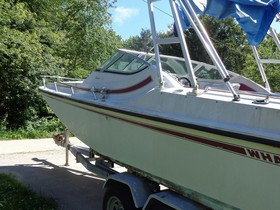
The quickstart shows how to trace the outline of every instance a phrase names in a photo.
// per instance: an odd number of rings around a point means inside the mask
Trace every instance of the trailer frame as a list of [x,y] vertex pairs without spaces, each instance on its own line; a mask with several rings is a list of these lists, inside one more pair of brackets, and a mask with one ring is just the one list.
[[119,165],[122,167],[126,167],[121,164],[107,157],[102,156],[89,147],[86,151],[84,148],[80,148],[69,142],[69,130],[65,127],[63,136],[59,135],[54,135],[53,139],[57,145],[65,148],[65,166],[69,166],[69,150],[75,157],[77,163],[81,163],[87,170],[106,180],[103,186],[104,189],[106,189],[103,201],[103,210],[112,210],[116,208],[127,210],[135,210],[139,209],[146,210],[205,210],[209,208],[200,204],[193,200],[167,188],[156,182],[155,181],[143,176],[131,167],[125,172],[120,172],[114,169],[115,165]]

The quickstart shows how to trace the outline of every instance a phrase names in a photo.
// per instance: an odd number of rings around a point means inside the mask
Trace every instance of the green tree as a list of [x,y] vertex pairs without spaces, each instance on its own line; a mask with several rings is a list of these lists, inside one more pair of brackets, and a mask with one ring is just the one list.
[[69,65],[70,75],[74,75],[78,72],[87,71],[87,74],[96,68],[114,52],[117,48],[121,47],[121,37],[116,35],[114,31],[111,28],[111,17],[107,10],[113,5],[109,1],[101,0],[84,0],[80,1],[74,0],[69,1],[64,1],[63,7],[64,7],[63,11],[61,14],[61,20],[60,29],[66,32],[66,48],[61,50],[62,55],[67,55],[70,61]]
[[[178,57],[183,57],[180,44],[168,44],[166,45],[160,45],[159,48],[161,53],[165,55],[177,56]],[[171,24],[165,32],[160,32],[158,33],[158,37],[162,39],[172,37],[174,36],[173,24],[172,26]]]
[[[207,31],[221,59],[225,63],[226,68],[237,73],[241,73],[244,66],[247,54],[250,49],[246,39],[246,37],[242,30],[239,26],[232,18],[228,18],[220,20],[215,19],[214,17],[208,16],[202,16],[201,20]],[[192,59],[208,63],[212,63],[211,59],[204,48],[193,29],[189,29],[186,33],[186,40],[190,50],[191,57]]]
[[[202,16],[201,20],[211,38],[214,45],[221,59],[225,64],[226,67],[230,70],[240,73],[244,67],[246,56],[250,48],[249,47],[245,35],[237,23],[231,18],[221,20],[217,20],[213,17],[207,16]],[[185,31],[185,37],[188,47],[190,53],[191,59],[208,63],[213,63],[203,46],[195,32],[192,28]],[[147,43],[149,48],[152,46],[151,34],[150,30],[146,30],[142,29],[140,36],[135,36],[131,37],[124,42],[124,47],[130,49],[139,50],[143,50],[147,49]],[[160,45],[160,52],[163,54],[177,56],[182,57],[181,48],[179,44],[174,44],[170,45]],[[173,26],[171,25],[167,31],[159,33],[157,37],[163,38],[173,37]]]
[[110,26],[110,16],[106,10],[112,5],[106,0],[47,0],[43,1],[37,0],[21,0],[17,1],[7,0],[0,0],[0,97],[0,120],[6,122],[7,128],[16,129],[25,125],[27,120],[33,120],[50,114],[48,109],[37,90],[41,81],[40,76],[44,74],[65,76],[70,75],[85,76],[97,66],[100,64],[100,60],[106,59],[115,49],[121,45],[121,39],[112,30]]
[[128,39],[124,41],[123,46],[124,48],[133,50],[142,51],[149,51],[153,48],[153,44],[152,35],[150,29],[142,29],[139,36],[138,35],[134,36],[132,36]]
[[[36,16],[27,9],[26,4],[22,3],[13,4],[6,1],[1,1],[0,4],[1,11],[0,20],[0,58],[1,56],[0,65],[0,88],[1,90],[0,95],[1,99],[0,106],[0,117],[1,121],[6,120],[8,128],[17,128],[23,125],[27,118],[38,111],[42,111],[44,106],[41,99],[38,95],[37,89],[39,81],[38,80],[39,75],[48,72],[55,71],[57,66],[63,65],[64,61],[62,58],[54,56],[50,47],[51,43],[58,42],[60,41],[54,38],[54,33],[46,31],[46,24],[42,21],[36,22]],[[47,44],[44,40],[47,36],[49,40]],[[46,71],[47,67],[51,70]]]
[[[280,60],[280,54],[279,50],[271,37],[267,37],[257,48],[260,58],[265,59],[275,59]],[[263,84],[263,81],[257,65],[256,61],[254,57],[253,52],[247,54],[244,71],[243,72],[246,77],[250,78],[260,84]],[[271,88],[273,92],[280,92],[280,77],[279,64],[263,64],[264,69],[269,82]]]
[[111,16],[108,12],[108,9],[113,6],[114,0],[47,0],[43,1],[37,0],[25,0],[31,10],[36,12],[42,18],[49,23],[49,26],[53,31],[60,32],[63,39],[62,45],[55,47],[55,52],[59,55],[69,60],[66,66],[69,72],[68,75],[71,76],[85,77],[111,55],[117,48],[121,47],[121,37],[116,35],[111,26]]

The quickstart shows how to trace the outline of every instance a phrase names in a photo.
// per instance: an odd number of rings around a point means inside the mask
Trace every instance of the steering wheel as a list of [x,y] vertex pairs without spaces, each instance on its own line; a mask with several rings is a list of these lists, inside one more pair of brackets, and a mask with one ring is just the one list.
[[178,80],[181,84],[182,86],[187,87],[191,87],[191,83],[189,79],[186,77],[179,77]]

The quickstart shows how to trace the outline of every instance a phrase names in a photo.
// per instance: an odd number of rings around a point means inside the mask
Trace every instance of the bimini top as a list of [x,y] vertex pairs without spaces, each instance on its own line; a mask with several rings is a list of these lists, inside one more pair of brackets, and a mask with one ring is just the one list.
[[[261,43],[265,36],[272,22],[276,16],[280,11],[280,7],[279,0],[188,0],[191,4],[193,8],[198,15],[205,14],[212,16],[218,19],[229,17],[235,18],[242,28],[246,34],[248,40],[251,45],[256,46]],[[189,24],[188,20],[184,14],[180,5],[177,6],[180,12],[180,17],[182,21],[186,24],[182,26],[184,30],[188,28]],[[186,3],[187,0],[182,0],[183,5],[187,8]]]

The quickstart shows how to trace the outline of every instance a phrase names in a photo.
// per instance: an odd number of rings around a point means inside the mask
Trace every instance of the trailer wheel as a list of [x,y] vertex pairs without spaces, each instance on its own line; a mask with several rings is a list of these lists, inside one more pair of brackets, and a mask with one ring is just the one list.
[[130,191],[128,187],[124,185],[120,184],[114,184],[112,185],[107,187],[104,197],[103,202],[103,210],[137,210],[137,208],[135,207],[133,199]]

